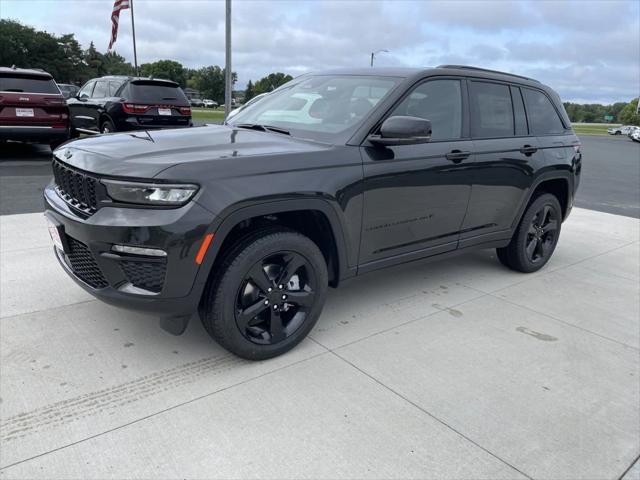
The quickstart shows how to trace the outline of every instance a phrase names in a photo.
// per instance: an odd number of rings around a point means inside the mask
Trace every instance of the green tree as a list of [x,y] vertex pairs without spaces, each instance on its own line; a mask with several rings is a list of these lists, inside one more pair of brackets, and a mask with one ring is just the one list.
[[269,92],[275,90],[275,89],[293,79],[294,78],[290,75],[279,72],[275,73],[272,73],[265,77],[255,82],[253,90],[253,96],[263,93]]
[[99,77],[106,75],[107,73],[105,66],[103,54],[97,51],[93,42],[90,42],[88,49],[84,53],[84,61],[87,67],[88,71],[88,78],[92,78]]
[[[212,99],[220,104],[224,104],[225,82],[225,70],[218,66],[208,66],[200,69],[195,72],[188,83],[191,88],[194,88],[200,91],[204,98]],[[232,74],[232,82],[234,85],[237,80],[237,75],[234,71]]]
[[108,75],[135,75],[135,71],[134,67],[121,56],[114,51],[110,51],[103,55],[103,61],[104,69]]
[[245,103],[255,96],[254,90],[254,86],[251,80],[248,81],[245,91],[244,101]]
[[620,122],[626,125],[633,125],[640,126],[640,116],[638,113],[638,105],[639,99],[637,98],[631,101],[625,105],[620,114],[619,118]]
[[151,76],[155,78],[159,78],[171,80],[177,83],[182,87],[187,87],[187,82],[186,71],[183,65],[177,61],[169,60],[160,60],[155,62],[143,64],[140,67],[140,75],[146,77]]

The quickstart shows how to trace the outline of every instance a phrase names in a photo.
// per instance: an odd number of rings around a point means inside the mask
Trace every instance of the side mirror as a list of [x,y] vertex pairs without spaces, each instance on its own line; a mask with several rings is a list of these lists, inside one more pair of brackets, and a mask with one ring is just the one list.
[[431,140],[432,129],[430,120],[417,117],[407,116],[393,116],[386,119],[381,126],[379,135],[369,135],[368,140],[372,143],[385,146],[404,145],[427,143]]

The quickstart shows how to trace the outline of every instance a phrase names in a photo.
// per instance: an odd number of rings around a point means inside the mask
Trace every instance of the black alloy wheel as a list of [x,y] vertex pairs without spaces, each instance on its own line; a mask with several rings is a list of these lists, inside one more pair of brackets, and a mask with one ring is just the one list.
[[297,252],[287,251],[270,255],[255,263],[248,272],[239,288],[237,298],[236,323],[242,335],[247,339],[258,344],[277,344],[290,336],[303,324],[315,302],[317,279],[313,268],[307,259]]
[[525,249],[529,260],[534,263],[544,261],[549,255],[551,251],[551,247],[555,244],[555,240],[559,227],[559,221],[556,217],[556,212],[546,203],[534,216],[530,223],[527,235],[526,245]]
[[558,199],[552,194],[542,192],[537,195],[530,203],[523,215],[509,244],[505,247],[497,249],[497,255],[500,262],[511,269],[526,273],[530,273],[539,270],[549,261],[555,249],[560,235],[562,220],[562,210]]
[[300,233],[276,225],[272,227],[268,226],[248,233],[229,250],[222,253],[220,264],[212,266],[212,274],[205,288],[199,311],[203,325],[212,338],[229,351],[243,358],[251,360],[263,360],[285,353],[301,342],[312,329],[320,316],[327,295],[328,283],[327,260],[315,242]]

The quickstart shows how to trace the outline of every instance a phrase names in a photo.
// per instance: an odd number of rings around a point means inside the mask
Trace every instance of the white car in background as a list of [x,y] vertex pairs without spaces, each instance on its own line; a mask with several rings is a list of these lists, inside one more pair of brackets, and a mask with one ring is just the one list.
[[203,106],[206,108],[214,108],[218,107],[218,103],[210,99],[204,99],[203,102]]
[[634,141],[636,142],[640,142],[640,127],[635,127],[635,129],[629,134],[629,138]]
[[629,134],[631,129],[635,128],[634,126],[622,125],[623,126],[612,127],[608,128],[607,131],[610,135],[627,135]]

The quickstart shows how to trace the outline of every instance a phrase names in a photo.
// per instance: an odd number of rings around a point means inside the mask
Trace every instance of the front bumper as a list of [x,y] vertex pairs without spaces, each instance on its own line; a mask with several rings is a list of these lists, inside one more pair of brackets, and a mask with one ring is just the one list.
[[[193,201],[182,207],[174,209],[123,208],[103,207],[91,216],[80,218],[57,193],[52,182],[44,191],[45,213],[52,223],[59,225],[65,245],[65,253],[54,247],[55,254],[65,271],[83,288],[97,298],[113,305],[167,316],[190,315],[196,311],[209,273],[208,268],[201,268],[195,261],[198,250],[212,223],[213,215]],[[167,257],[152,257],[119,253],[112,251],[113,245],[125,245],[165,250]],[[210,266],[209,261],[203,267]]]
[[62,128],[46,126],[12,126],[0,125],[0,140],[9,140],[27,142],[46,143],[58,141],[63,141],[69,138],[69,132],[67,128],[63,127]]

